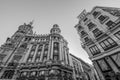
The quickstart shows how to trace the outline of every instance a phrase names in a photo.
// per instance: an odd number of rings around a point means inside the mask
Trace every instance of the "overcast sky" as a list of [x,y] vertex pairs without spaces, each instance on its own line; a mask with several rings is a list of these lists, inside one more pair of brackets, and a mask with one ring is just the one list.
[[116,7],[120,8],[120,0],[0,0],[0,45],[1,45],[6,42],[5,41],[7,37],[11,37],[17,29],[19,25],[23,24],[24,22],[28,23],[33,20],[34,20],[34,25],[33,23],[34,28],[34,32],[36,31],[37,34],[48,34],[54,23],[59,25],[62,32],[63,37],[68,41],[69,45],[68,44],[69,50],[69,52],[89,63],[91,64],[91,62],[88,57],[87,53],[83,50],[81,46],[80,39],[75,28],[74,27],[78,22],[77,16],[85,9],[89,12],[90,11],[91,11],[94,6],[103,6],[112,7]]

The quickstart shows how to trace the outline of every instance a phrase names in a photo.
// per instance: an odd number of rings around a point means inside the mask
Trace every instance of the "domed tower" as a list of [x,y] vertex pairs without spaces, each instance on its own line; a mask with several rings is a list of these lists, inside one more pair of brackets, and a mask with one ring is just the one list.
[[30,24],[23,23],[25,24],[19,26],[18,29],[12,37],[12,39],[14,39],[16,41],[21,40],[25,35],[30,34],[30,35],[33,34],[32,28],[34,28],[32,26],[33,22],[28,23]]
[[61,31],[58,25],[56,24],[54,24],[52,29],[50,31],[51,34],[60,34],[61,32]]

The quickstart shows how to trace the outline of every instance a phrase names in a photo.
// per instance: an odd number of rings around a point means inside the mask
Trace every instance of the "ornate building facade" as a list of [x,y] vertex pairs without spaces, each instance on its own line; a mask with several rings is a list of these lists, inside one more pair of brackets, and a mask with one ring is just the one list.
[[[61,31],[58,25],[56,24],[52,26],[54,27],[50,30],[50,34],[41,35],[35,34],[34,35],[32,28],[33,30],[32,22],[28,23],[30,24],[23,23],[25,24],[19,26],[17,31],[9,38],[8,37],[6,41],[0,48],[0,80],[94,80],[92,79],[75,79],[81,75],[78,75],[76,76],[74,71],[77,70],[73,68],[74,64],[73,62],[75,62],[71,57],[69,52],[68,43],[61,34]],[[80,61],[77,63],[79,63],[78,68],[79,66],[79,70],[82,70],[82,67]],[[78,73],[81,74],[85,76],[87,74],[83,74],[80,72]],[[91,68],[89,67],[88,67],[86,68]]]
[[91,65],[87,63],[81,59],[77,57],[72,54],[70,54],[70,61],[71,59],[70,63],[71,62],[73,66],[73,76],[75,80],[99,80],[98,74],[96,73],[94,67]]
[[87,12],[84,10],[78,17],[79,21],[77,25],[75,27],[80,37],[81,43],[82,41],[82,46],[88,54],[90,59],[92,60],[93,64],[97,71],[97,72],[99,75],[100,80],[120,80],[120,46],[120,9],[111,7],[101,7],[97,6],[96,8],[95,6],[91,12]]
[[0,64],[1,70],[0,74],[1,80],[40,80],[73,80],[72,73],[73,71],[69,61],[69,53],[67,45],[68,44],[66,40],[60,35],[61,31],[59,28],[60,27],[56,24],[52,26],[54,27],[50,30],[50,34],[42,35],[33,34],[33,32],[32,27],[33,29],[32,23],[28,23],[30,24],[25,24],[21,25],[11,38],[7,38],[6,43],[1,46],[0,51]]

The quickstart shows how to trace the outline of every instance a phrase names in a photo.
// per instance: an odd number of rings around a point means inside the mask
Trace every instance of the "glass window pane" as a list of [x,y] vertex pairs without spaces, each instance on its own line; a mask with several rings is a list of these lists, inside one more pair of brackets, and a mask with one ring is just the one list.
[[112,56],[112,58],[120,68],[120,53],[117,54]]
[[110,68],[106,63],[104,60],[104,59],[98,61],[100,68],[101,66],[102,71],[106,71],[110,69]]
[[110,45],[110,43],[106,40],[105,39],[104,43],[108,48]]
[[106,48],[106,45],[102,42],[99,44],[103,47],[101,48]]

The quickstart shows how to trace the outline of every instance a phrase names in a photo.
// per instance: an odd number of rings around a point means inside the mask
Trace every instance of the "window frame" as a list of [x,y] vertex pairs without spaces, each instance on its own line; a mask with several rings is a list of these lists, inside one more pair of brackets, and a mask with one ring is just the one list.
[[92,54],[92,55],[96,55],[102,52],[100,50],[97,46],[98,45],[94,45],[90,47],[89,48],[89,49]]
[[[94,11],[92,14],[94,18],[97,18],[101,13],[98,11]],[[95,12],[99,13],[98,14],[94,15]]]
[[[98,17],[98,19],[102,25],[104,23],[109,19],[109,17],[105,15],[101,15]],[[104,20],[100,20],[100,19],[101,16],[104,17],[106,18]]]
[[[99,43],[102,48],[106,51],[118,45],[112,38],[108,37],[109,38],[105,39]],[[104,46],[100,44],[102,43],[103,44],[106,46],[102,47]],[[112,43],[109,41],[111,38]]]

